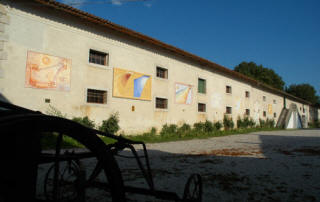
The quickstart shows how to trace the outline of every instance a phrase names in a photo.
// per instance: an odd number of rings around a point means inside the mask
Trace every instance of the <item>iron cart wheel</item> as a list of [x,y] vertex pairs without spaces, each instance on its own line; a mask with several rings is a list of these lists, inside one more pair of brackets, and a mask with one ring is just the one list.
[[200,175],[198,174],[192,174],[188,179],[188,180],[185,186],[183,198],[183,201],[188,202],[201,202],[202,200],[202,180]]
[[52,200],[56,199],[59,201],[75,201],[80,198],[79,197],[79,191],[81,191],[77,185],[79,185],[79,179],[81,179],[81,170],[78,164],[72,160],[68,162],[60,162],[66,165],[62,166],[61,165],[61,169],[59,169],[58,176],[58,188],[59,188],[56,193],[57,195],[58,196],[54,196],[54,184],[55,166],[54,164],[49,168],[46,174],[44,182],[44,193],[47,201],[54,201]]
[[[39,134],[50,132],[56,132],[59,134],[63,134],[76,140],[87,148],[97,159],[103,169],[109,184],[109,188],[106,188],[106,191],[110,189],[112,201],[117,202],[122,202],[126,201],[123,181],[121,173],[117,163],[109,148],[96,134],[95,130],[92,130],[72,121],[62,118],[34,113],[25,113],[21,114],[14,114],[1,119],[0,123],[2,131],[8,131],[8,135],[10,134],[14,135],[16,140],[29,138],[28,139],[35,137],[36,139],[40,138]],[[38,155],[32,159],[39,159],[40,153],[33,153],[33,155]],[[53,197],[57,199],[57,195]],[[40,141],[38,141],[40,145]]]

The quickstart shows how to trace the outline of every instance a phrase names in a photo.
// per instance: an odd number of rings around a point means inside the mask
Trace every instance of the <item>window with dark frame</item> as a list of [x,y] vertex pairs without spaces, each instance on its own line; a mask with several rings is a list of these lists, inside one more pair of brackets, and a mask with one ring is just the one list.
[[102,52],[90,49],[89,56],[89,62],[92,63],[100,65],[108,66],[108,62],[109,56],[107,53]]
[[245,111],[245,115],[250,116],[250,109],[246,109]]
[[205,94],[206,92],[206,80],[204,79],[198,78],[198,93],[202,93]]
[[168,70],[164,68],[160,67],[157,66],[156,69],[156,76],[160,78],[167,79],[168,79]]
[[101,90],[91,89],[87,89],[87,103],[93,103],[102,104],[106,104],[107,102],[107,91]]
[[206,112],[206,104],[202,103],[198,103],[198,112]]
[[245,91],[245,97],[248,98],[250,97],[250,92],[249,91]]
[[266,101],[266,96],[263,96],[263,101]]
[[168,107],[168,100],[164,98],[158,98],[157,96],[156,101],[156,108],[161,109],[167,109]]
[[263,117],[266,117],[266,111],[263,111]]
[[232,87],[230,86],[226,86],[226,93],[227,93],[231,94],[232,92]]
[[273,114],[274,116],[275,119],[277,116],[277,114],[276,113]]
[[228,107],[227,105],[226,110],[226,114],[232,114],[232,107]]

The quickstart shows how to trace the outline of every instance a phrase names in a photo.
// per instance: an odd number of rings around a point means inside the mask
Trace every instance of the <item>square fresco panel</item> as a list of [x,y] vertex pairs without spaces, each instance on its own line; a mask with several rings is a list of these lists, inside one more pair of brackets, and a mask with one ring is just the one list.
[[190,85],[180,83],[176,83],[175,86],[175,103],[180,104],[192,104],[192,86]]
[[26,75],[25,86],[27,87],[43,89],[52,89],[64,91],[69,91],[70,89],[71,60],[66,58],[58,57],[36,52],[28,51],[26,69]]
[[113,96],[116,97],[135,99],[146,100],[151,100],[151,76],[140,73],[135,72],[118,68],[114,68],[113,83]]

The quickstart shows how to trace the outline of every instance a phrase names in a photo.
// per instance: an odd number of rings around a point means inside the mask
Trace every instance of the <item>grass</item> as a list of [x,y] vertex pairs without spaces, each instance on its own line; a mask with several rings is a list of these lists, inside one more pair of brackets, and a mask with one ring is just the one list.
[[[57,133],[44,133],[41,139],[41,145],[43,150],[54,149],[55,149],[57,141],[58,135]],[[63,139],[61,147],[65,149],[76,148],[85,148],[85,146],[76,140],[72,138],[65,135],[63,135]],[[101,136],[99,136],[101,140],[107,144],[110,144],[116,142],[116,140],[107,137]]]
[[[46,150],[49,149],[55,149],[58,137],[58,134],[56,133],[45,133],[42,135],[41,142],[42,149]],[[63,136],[63,139],[61,147],[64,148],[84,148],[85,146],[80,143],[72,138],[67,136]]]
[[[215,137],[219,137],[231,135],[241,134],[245,134],[253,132],[262,131],[266,131],[283,130],[279,128],[239,128],[241,129],[236,129],[224,131],[219,130],[219,131],[215,130],[210,132],[199,132],[195,130],[191,130],[184,135],[174,134],[164,134],[160,135],[153,132],[135,135],[123,136],[128,139],[138,141],[142,141],[146,143],[156,143],[165,142],[178,141],[196,139],[203,139]],[[48,133],[43,135],[43,137],[41,140],[42,149],[46,150],[47,149],[54,149],[56,144],[58,135],[55,133]],[[69,148],[84,148],[86,147],[74,139],[70,137],[64,135],[63,138],[62,148],[68,149]],[[108,144],[116,142],[116,140],[103,136],[99,136],[101,140]]]
[[125,136],[126,138],[137,141],[142,141],[146,143],[156,143],[165,142],[178,141],[196,139],[205,139],[215,137],[219,137],[231,135],[241,134],[245,134],[260,131],[267,131],[284,130],[280,128],[248,128],[244,129],[242,128],[240,129],[236,129],[224,131],[201,132],[192,131],[188,134],[184,136],[174,135],[160,135],[149,133],[147,133],[129,136]]

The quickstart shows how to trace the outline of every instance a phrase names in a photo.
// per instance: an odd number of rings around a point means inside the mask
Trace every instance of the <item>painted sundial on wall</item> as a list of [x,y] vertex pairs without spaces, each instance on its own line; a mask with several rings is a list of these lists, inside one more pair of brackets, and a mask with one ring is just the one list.
[[53,89],[66,91],[70,90],[70,84],[71,64],[71,60],[65,58],[48,55],[31,51],[28,51],[27,61],[26,68],[26,78],[25,83],[26,87],[38,88],[43,89]]

